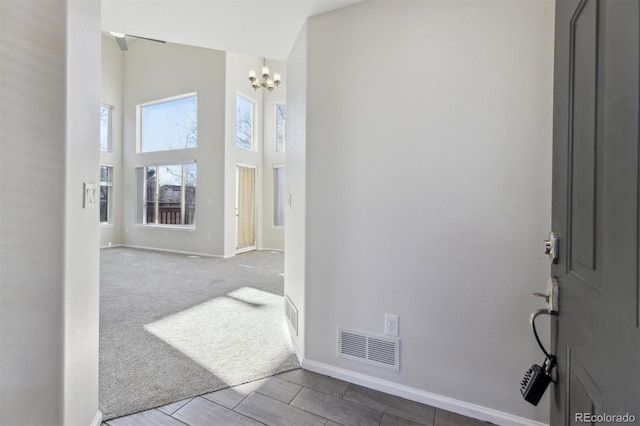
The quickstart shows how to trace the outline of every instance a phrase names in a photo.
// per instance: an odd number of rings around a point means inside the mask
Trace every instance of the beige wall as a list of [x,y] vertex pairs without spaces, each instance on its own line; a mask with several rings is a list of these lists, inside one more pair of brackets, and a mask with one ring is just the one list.
[[[296,149],[287,153],[288,181],[293,198],[288,220],[285,288],[306,312],[304,358],[331,371],[348,371],[352,378],[360,374],[397,385],[394,390],[412,388],[411,395],[438,395],[459,402],[458,408],[482,407],[483,413],[505,413],[512,420],[548,421],[547,401],[536,408],[523,401],[517,386],[525,369],[541,358],[527,322],[530,311],[541,306],[529,293],[544,290],[549,271],[548,259],[541,253],[541,242],[550,228],[552,87],[554,3],[550,1],[370,1],[309,19],[299,43],[306,44],[306,67],[303,47],[298,46],[289,58],[288,79],[289,118],[305,124],[304,130],[293,131]],[[401,343],[399,373],[337,357],[337,330],[338,326],[382,334],[385,313],[398,314]],[[293,225],[300,235],[289,237]]]
[[100,247],[108,247],[112,245],[120,245],[122,241],[122,195],[123,191],[122,176],[122,116],[123,104],[122,100],[123,86],[123,53],[119,48],[114,39],[103,34],[101,40],[102,58],[101,103],[112,106],[112,135],[111,152],[100,152],[100,165],[113,166],[113,174],[112,205],[111,209],[112,217],[111,223],[107,225],[100,225]]
[[[124,55],[123,122],[123,163],[122,172],[124,187],[122,193],[123,214],[122,218],[124,245],[216,255],[222,255],[224,244],[224,222],[225,82],[225,52],[167,43],[163,44],[144,41],[132,41]],[[169,164],[197,160],[196,219],[196,229],[160,226],[147,226],[136,224],[136,192],[135,167],[151,163]],[[197,91],[198,97],[198,148],[146,153],[136,153],[136,105],[185,94]]]

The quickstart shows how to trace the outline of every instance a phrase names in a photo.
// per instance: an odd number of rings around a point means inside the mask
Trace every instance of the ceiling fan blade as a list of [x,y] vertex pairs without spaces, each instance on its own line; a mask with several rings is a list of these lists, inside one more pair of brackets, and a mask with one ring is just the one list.
[[145,40],[166,44],[166,42],[167,41],[150,38],[139,36],[128,34],[127,35],[127,36]]
[[128,50],[127,44],[125,38],[123,37],[114,37],[118,45],[122,51],[124,51]]

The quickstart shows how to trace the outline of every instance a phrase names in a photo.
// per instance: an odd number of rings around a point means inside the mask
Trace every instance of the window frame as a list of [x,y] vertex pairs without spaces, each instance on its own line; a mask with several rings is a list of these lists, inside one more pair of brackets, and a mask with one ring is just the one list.
[[[286,224],[285,219],[285,210],[287,206],[286,199],[286,189],[283,185],[283,193],[278,197],[276,195],[278,188],[276,177],[276,170],[282,169],[284,174],[283,178],[286,179],[286,171],[285,164],[273,164],[272,169],[273,169],[272,176],[273,181],[272,188],[272,198],[273,202],[272,217],[272,221],[271,219],[273,229],[284,229]],[[276,200],[279,198],[282,204],[282,225],[276,224],[277,210]]]
[[[276,102],[274,105],[274,114],[275,118],[274,127],[274,152],[279,153],[286,153],[286,113],[287,115],[286,108],[286,101]],[[282,129],[282,150],[278,150],[278,121],[280,116],[279,109],[283,105],[285,109],[284,114]]]
[[[108,171],[107,173],[111,180],[112,181],[102,181],[102,170],[100,170],[100,195],[102,195],[102,188],[105,187],[107,188],[107,199],[106,201],[107,205],[106,210],[107,220],[102,222],[101,217],[101,211],[102,207],[100,204],[100,210],[99,215],[100,225],[113,225],[113,190],[114,166],[109,164],[100,164],[100,168],[107,167],[105,168],[110,169],[110,175]],[[100,202],[102,205],[102,196]]]
[[[257,109],[258,104],[256,100],[242,93],[236,93],[235,112],[235,147],[247,151],[254,152],[258,152],[257,129],[256,123]],[[238,140],[238,99],[241,98],[251,104],[251,148],[246,148],[239,145]]]
[[[197,160],[153,163],[135,166],[136,194],[136,225],[146,227],[153,227],[170,228],[188,230],[195,230],[197,222]],[[159,223],[161,215],[160,208],[160,167],[181,166],[180,223]],[[186,166],[193,165],[195,168],[195,180],[194,184],[195,192],[193,210],[193,223],[189,224],[185,224],[187,212],[187,191]],[[156,168],[156,175],[154,193],[154,222],[147,222],[148,199],[147,195],[148,183],[148,168]],[[142,170],[142,182],[140,182],[138,170]]]
[[[100,153],[112,153],[113,126],[113,106],[105,103],[101,103],[100,108],[100,131]],[[107,122],[106,126],[107,134],[107,144],[106,149],[101,149],[103,148],[102,141],[102,113],[103,107],[107,112]]]
[[[148,102],[143,103],[136,105],[136,153],[141,154],[147,154],[163,152],[172,152],[184,150],[195,149],[198,147],[198,137],[197,133],[199,120],[198,103],[198,95],[196,91]],[[143,109],[147,107],[178,101],[189,98],[195,98],[196,104],[196,141],[194,146],[183,147],[179,148],[172,148],[157,150],[145,151],[143,145]]]

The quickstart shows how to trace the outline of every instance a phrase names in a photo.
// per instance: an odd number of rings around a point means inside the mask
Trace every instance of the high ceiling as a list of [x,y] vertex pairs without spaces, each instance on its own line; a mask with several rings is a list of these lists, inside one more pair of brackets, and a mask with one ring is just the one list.
[[259,56],[282,60],[286,59],[304,22],[308,17],[363,1],[364,0],[102,0],[102,30],[111,31],[158,39],[171,42]]

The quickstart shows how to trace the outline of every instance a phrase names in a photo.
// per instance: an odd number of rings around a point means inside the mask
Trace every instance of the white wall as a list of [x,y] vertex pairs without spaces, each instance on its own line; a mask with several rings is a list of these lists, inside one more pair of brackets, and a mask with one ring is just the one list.
[[[127,245],[217,255],[222,255],[224,250],[224,202],[225,84],[225,52],[166,43],[162,44],[145,41],[132,41],[124,55],[123,156],[123,243]],[[144,226],[136,224],[136,202],[135,167],[154,162],[169,164],[179,161],[189,162],[197,159],[196,220],[196,229],[184,229],[161,226]],[[193,149],[145,153],[136,153],[136,105],[184,94],[198,92],[198,147]]]
[[307,141],[306,137],[307,103],[307,24],[305,23],[297,39],[287,60],[287,118],[285,131],[286,137],[286,178],[285,182],[286,194],[291,196],[291,205],[285,208],[285,293],[291,300],[298,310],[298,331],[297,335],[292,331],[292,340],[298,351],[300,356],[305,357],[306,313],[305,280],[306,270],[306,226],[307,222],[306,207],[306,187]]
[[[297,46],[288,60],[288,98],[290,120],[306,121],[306,135],[289,127],[295,149],[287,153],[288,181],[294,208],[288,209],[286,291],[299,294],[305,286],[306,359],[522,417],[547,422],[548,403],[534,407],[523,400],[517,387],[525,369],[542,358],[528,325],[528,314],[542,304],[529,293],[544,290],[549,271],[548,259],[541,253],[542,241],[550,229],[553,24],[554,4],[550,1],[482,1],[445,0],[392,2],[373,0],[309,19],[306,36],[307,64],[303,66],[304,48]],[[382,334],[384,313],[400,315],[401,368],[398,373],[337,357],[337,326]],[[306,206],[298,209],[304,187],[306,178]],[[288,236],[292,226],[303,235]]]
[[284,229],[280,227],[273,227],[274,209],[273,165],[285,165],[285,152],[275,152],[276,134],[276,104],[285,102],[287,77],[286,72],[286,64],[280,61],[268,60],[268,64],[273,73],[280,73],[283,83],[276,88],[271,93],[265,92],[263,99],[263,158],[264,170],[263,177],[262,230],[262,241],[261,248],[284,250]]
[[[262,191],[260,191],[263,173],[263,140],[262,136],[263,122],[262,110],[263,90],[255,91],[251,88],[248,78],[249,70],[261,71],[262,61],[255,57],[228,52],[226,56],[225,107],[225,221],[225,246],[224,255],[228,257],[235,255],[237,242],[235,209],[236,199],[236,164],[253,166],[257,167],[256,194],[259,212],[262,212]],[[236,147],[236,99],[239,94],[255,102],[254,118],[255,124],[254,132],[256,148],[252,151]],[[260,246],[259,231],[262,227],[262,217],[258,214],[256,218],[256,229],[258,233],[257,245]]]
[[[263,89],[255,90],[251,88],[248,78],[249,69],[259,73],[263,64],[262,59],[253,56],[227,52],[226,56],[225,109],[225,221],[225,256],[233,256],[236,251],[236,222],[235,215],[236,193],[236,168],[237,164],[256,166],[258,175],[256,185],[258,207],[257,218],[257,248],[284,249],[284,229],[273,229],[272,222],[273,196],[273,185],[272,170],[273,164],[284,164],[284,153],[275,153],[274,142],[275,144],[274,115],[275,103],[284,101],[286,86],[285,63],[267,59],[267,63],[272,73],[280,73],[284,83],[270,93]],[[239,94],[255,102],[256,108],[254,112],[256,148],[252,151],[236,147],[236,99]]]
[[112,106],[112,131],[111,152],[100,152],[100,164],[113,167],[112,211],[112,223],[106,225],[101,223],[100,230],[100,247],[106,247],[110,245],[118,245],[122,243],[122,192],[123,187],[122,180],[122,122],[123,70],[123,53],[119,48],[114,39],[102,34],[101,42],[102,62],[101,97],[101,103]]
[[0,226],[0,407],[3,423],[20,425],[55,424],[92,424],[98,409],[98,209],[82,209],[83,182],[97,183],[99,160],[97,144],[98,127],[100,62],[99,26],[100,6],[98,1],[71,2],[59,1],[24,2],[8,0],[0,2],[0,52],[2,68],[0,73],[2,132],[0,179],[2,202]]
[[99,208],[83,209],[83,182],[99,184],[99,125],[101,65],[100,0],[67,1],[67,76],[66,119],[66,152],[64,248],[65,257],[64,320],[64,423],[70,425],[90,424],[98,410],[99,291]]

